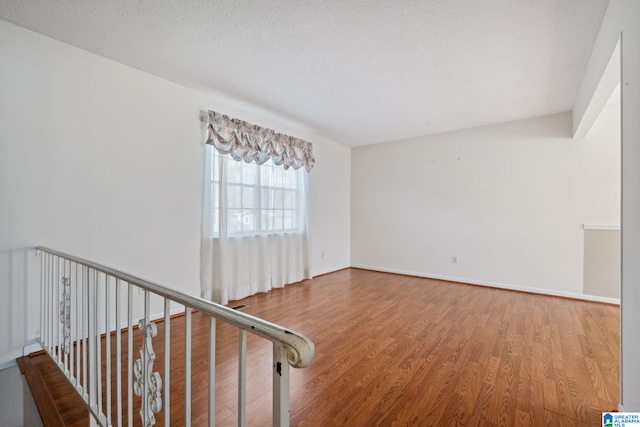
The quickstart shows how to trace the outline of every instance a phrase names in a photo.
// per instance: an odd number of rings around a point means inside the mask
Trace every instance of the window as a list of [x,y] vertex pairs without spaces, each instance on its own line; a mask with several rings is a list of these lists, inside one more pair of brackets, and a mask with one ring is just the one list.
[[[234,160],[230,155],[221,155],[215,150],[211,150],[212,236],[220,235],[221,221],[226,221],[227,234],[231,236],[288,233],[301,232],[304,226],[302,212],[306,203],[304,192],[306,173],[303,168],[296,171],[292,168],[286,170],[281,166],[274,165],[271,160],[261,165]],[[226,210],[221,210],[221,206],[226,206]]]

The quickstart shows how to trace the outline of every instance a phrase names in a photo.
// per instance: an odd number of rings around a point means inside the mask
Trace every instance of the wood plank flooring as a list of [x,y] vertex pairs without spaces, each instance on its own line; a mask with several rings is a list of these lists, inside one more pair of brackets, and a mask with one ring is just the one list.
[[[619,359],[620,315],[618,306],[522,293],[356,269],[348,269],[230,303],[248,305],[243,311],[309,335],[316,346],[316,356],[308,368],[291,370],[291,426],[297,426],[582,426],[600,425],[601,412],[615,410],[619,399]],[[271,343],[253,336],[248,337],[248,426],[270,426],[271,402]],[[216,406],[216,424],[220,426],[236,425],[237,329],[218,323]],[[192,425],[206,425],[207,319],[195,312],[193,316]],[[181,405],[185,391],[178,375],[184,371],[184,318],[180,317],[171,320],[171,407],[172,425],[182,425]],[[164,357],[160,350],[165,327],[159,321],[155,369],[162,373]],[[55,376],[45,355],[30,358],[49,377]],[[68,410],[61,415],[66,426],[77,423],[78,415]],[[138,398],[134,398],[134,420],[139,425]],[[55,394],[70,401],[75,397],[64,392]],[[162,426],[162,412],[155,416]],[[139,340],[134,343],[136,358]]]

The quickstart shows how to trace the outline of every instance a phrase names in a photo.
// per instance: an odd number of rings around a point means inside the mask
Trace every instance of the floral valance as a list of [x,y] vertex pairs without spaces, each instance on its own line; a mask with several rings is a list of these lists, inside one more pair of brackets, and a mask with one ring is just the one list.
[[213,111],[209,111],[208,129],[209,133],[207,143],[214,146],[221,154],[229,154],[237,161],[243,160],[248,163],[254,162],[261,165],[270,159],[278,166],[282,165],[286,169],[291,167],[297,170],[304,165],[308,173],[313,167],[315,162],[312,150],[312,143],[296,138],[278,133],[270,129],[257,126]]

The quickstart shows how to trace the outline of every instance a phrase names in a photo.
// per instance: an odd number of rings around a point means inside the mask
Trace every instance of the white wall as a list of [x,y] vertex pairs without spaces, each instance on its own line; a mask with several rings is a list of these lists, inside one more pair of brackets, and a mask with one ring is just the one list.
[[42,245],[90,259],[199,296],[199,245],[204,149],[204,131],[200,119],[201,112],[212,109],[312,141],[317,162],[310,179],[311,203],[312,261],[313,273],[318,274],[349,266],[349,186],[350,148],[300,130],[290,123],[267,114],[238,107],[4,22],[0,21],[0,201],[0,366],[21,353],[23,344],[35,337],[38,316],[37,263],[32,247]]
[[[614,106],[608,109],[585,140],[571,140],[571,117],[569,113],[390,143],[360,147],[352,150],[352,265],[377,269],[521,289],[536,289],[555,294],[581,294],[583,287],[583,224],[619,224],[620,164],[619,110]],[[458,264],[452,263],[452,256],[458,256]]]
[[23,400],[24,394],[22,377],[19,368],[16,366],[8,369],[0,369],[0,424],[4,427],[20,427],[26,425],[23,421],[23,417],[24,405]]
[[314,144],[314,154],[316,161],[316,165],[309,176],[309,184],[311,188],[310,203],[311,207],[310,219],[312,226],[312,274],[317,275],[345,268],[350,266],[350,243],[351,169],[351,148],[337,144],[325,144],[317,150]]
[[640,3],[636,0],[611,0],[593,49],[574,109],[579,120],[593,97],[597,95],[598,88],[615,45],[620,39],[621,71],[622,126],[622,240],[621,341],[621,400],[620,409],[627,411],[640,411],[640,366],[637,361],[640,350],[640,257],[640,119],[640,38]]

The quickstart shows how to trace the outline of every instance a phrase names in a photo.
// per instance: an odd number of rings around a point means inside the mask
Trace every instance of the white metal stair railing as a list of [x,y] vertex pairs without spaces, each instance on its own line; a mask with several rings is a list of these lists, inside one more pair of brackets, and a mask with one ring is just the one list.
[[[184,374],[184,412],[180,425],[190,426],[191,422],[191,319],[192,309],[209,316],[208,353],[208,426],[215,426],[215,375],[216,319],[234,326],[239,329],[238,426],[246,425],[246,332],[265,338],[273,343],[273,407],[272,422],[274,426],[289,426],[289,367],[302,368],[309,364],[314,354],[314,346],[310,339],[303,335],[258,318],[203,299],[188,295],[87,260],[38,246],[35,251],[40,258],[41,299],[40,306],[41,320],[37,340],[57,365],[87,404],[97,424],[104,426],[122,426],[124,417],[122,399],[125,389],[127,397],[127,426],[140,425],[132,413],[134,397],[140,399],[140,418],[144,427],[154,425],[158,416],[162,416],[165,427],[170,425],[170,387],[171,375]],[[185,311],[185,351],[184,372],[171,372],[169,360],[172,305],[174,310]],[[161,303],[160,315],[164,320],[164,367],[162,375],[154,370],[155,351],[153,339],[158,331],[152,319],[153,303]],[[138,358],[134,360],[133,349],[134,326],[136,319],[142,342]],[[122,329],[127,331],[126,378],[123,378]],[[109,337],[115,333],[115,349],[111,344],[111,339],[104,339],[104,350],[101,337]],[[143,301],[137,306],[136,301],[140,296]],[[123,305],[128,313],[123,316]]]

